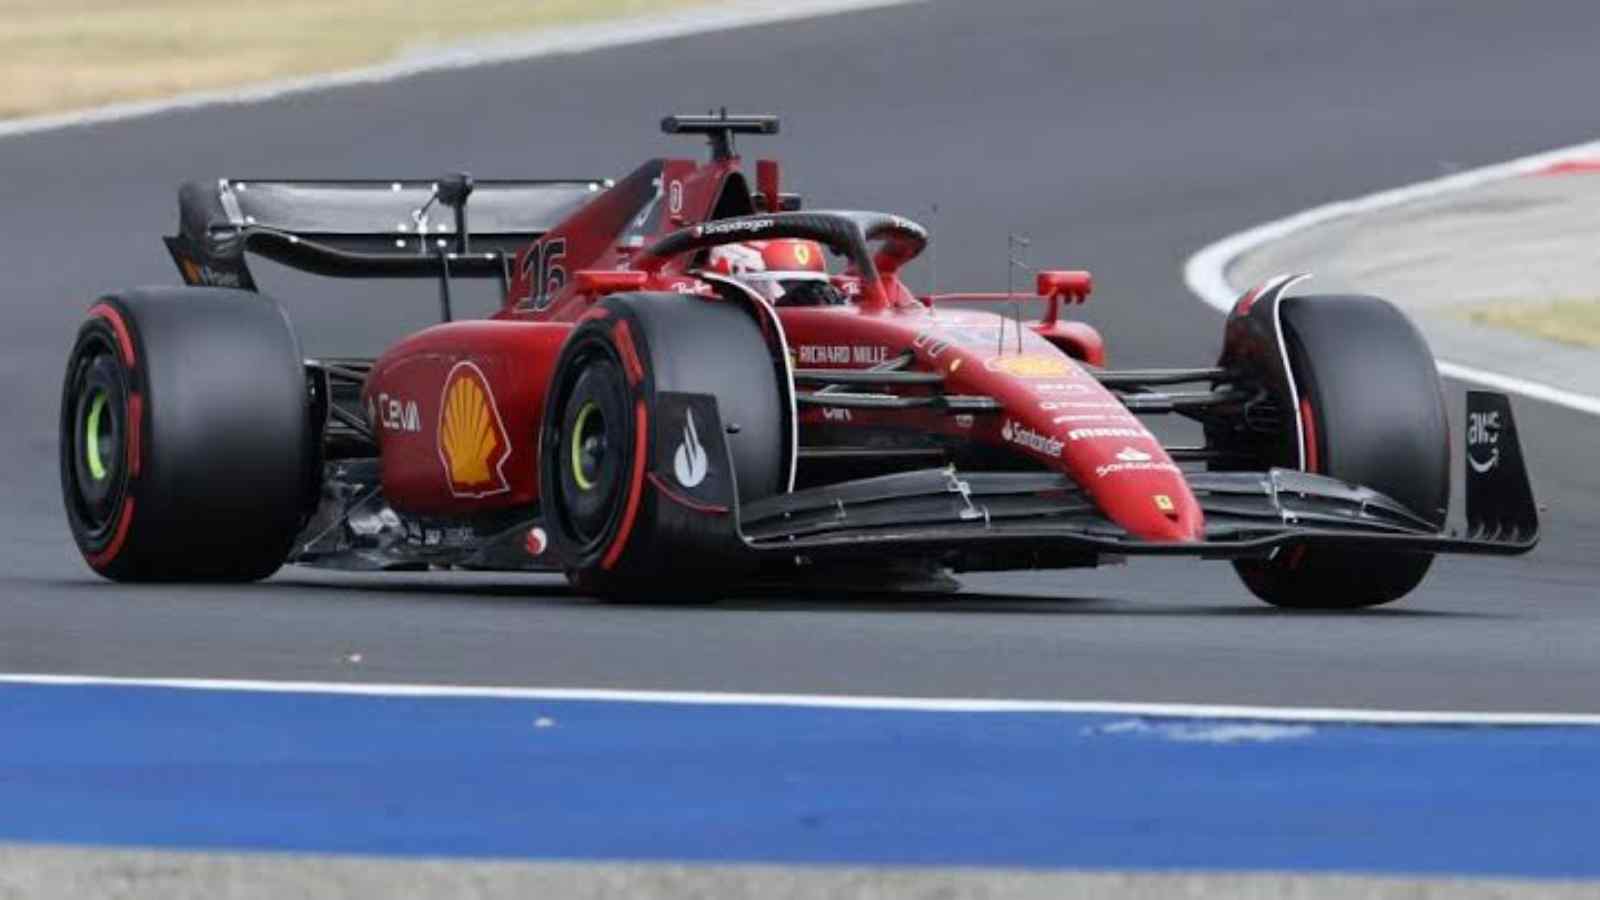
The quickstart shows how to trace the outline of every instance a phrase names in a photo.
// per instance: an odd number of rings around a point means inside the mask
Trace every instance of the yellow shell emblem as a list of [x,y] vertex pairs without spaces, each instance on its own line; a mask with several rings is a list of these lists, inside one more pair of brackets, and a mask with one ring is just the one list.
[[442,393],[438,440],[440,455],[452,493],[459,497],[483,497],[508,491],[509,486],[501,469],[510,452],[510,444],[486,378],[474,363],[461,362],[451,369]]
[[1073,368],[1064,358],[1039,354],[1018,355],[994,357],[986,361],[986,367],[993,371],[999,371],[1023,378],[1045,378],[1071,376],[1074,372]]

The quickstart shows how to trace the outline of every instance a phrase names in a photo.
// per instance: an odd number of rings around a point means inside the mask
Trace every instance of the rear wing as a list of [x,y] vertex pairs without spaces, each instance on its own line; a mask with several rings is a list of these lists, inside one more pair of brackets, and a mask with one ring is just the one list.
[[256,289],[245,259],[247,250],[299,270],[331,277],[508,277],[509,260],[529,243],[551,229],[609,185],[609,180],[475,181],[462,174],[433,181],[275,181],[223,180],[185,183],[179,191],[179,234],[164,239],[187,284]]

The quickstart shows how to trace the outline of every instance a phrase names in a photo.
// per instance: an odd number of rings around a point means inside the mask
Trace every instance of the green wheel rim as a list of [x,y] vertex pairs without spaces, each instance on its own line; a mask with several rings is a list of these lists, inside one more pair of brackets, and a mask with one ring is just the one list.
[[574,480],[581,490],[588,491],[594,488],[595,482],[586,475],[584,463],[584,445],[585,425],[592,416],[600,411],[598,405],[590,401],[581,408],[572,428],[571,451],[571,463]]
[[102,415],[107,404],[107,394],[100,390],[94,395],[87,415],[85,419],[83,443],[86,455],[86,460],[92,476],[96,481],[103,481],[107,476],[107,469],[103,458],[101,445],[103,438],[100,427]]

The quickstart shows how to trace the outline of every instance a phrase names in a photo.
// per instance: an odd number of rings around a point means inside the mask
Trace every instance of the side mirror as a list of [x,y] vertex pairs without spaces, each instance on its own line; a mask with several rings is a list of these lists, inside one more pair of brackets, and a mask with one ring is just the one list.
[[1081,270],[1043,270],[1037,273],[1036,284],[1036,292],[1048,300],[1046,314],[1042,323],[1046,328],[1054,326],[1058,319],[1061,300],[1065,298],[1069,303],[1083,303],[1093,291],[1093,280],[1090,272]]
[[1090,272],[1081,270],[1044,270],[1037,273],[1036,284],[1037,293],[1041,296],[1052,299],[1065,298],[1070,302],[1083,303],[1093,291],[1093,279]]

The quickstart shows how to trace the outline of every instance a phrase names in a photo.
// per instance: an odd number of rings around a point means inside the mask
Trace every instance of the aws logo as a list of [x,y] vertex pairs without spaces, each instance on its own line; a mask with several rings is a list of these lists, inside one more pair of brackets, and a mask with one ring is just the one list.
[[456,364],[449,372],[442,391],[437,435],[439,454],[451,492],[454,496],[462,498],[481,498],[507,492],[511,489],[502,469],[511,452],[511,444],[488,382],[481,370],[473,363],[464,361]]

